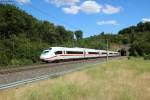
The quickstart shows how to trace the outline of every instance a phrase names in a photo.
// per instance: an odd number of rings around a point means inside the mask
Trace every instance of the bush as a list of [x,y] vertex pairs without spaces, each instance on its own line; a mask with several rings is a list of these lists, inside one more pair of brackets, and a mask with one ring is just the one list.
[[22,65],[26,65],[33,64],[32,60],[30,59],[21,59]]
[[16,66],[20,65],[24,65],[33,64],[32,60],[28,59],[12,59],[10,63],[10,65],[14,65],[12,66],[18,65]]
[[7,56],[4,54],[0,54],[0,66],[4,66],[9,64],[9,60]]
[[21,61],[20,61],[16,59],[12,59],[11,61],[11,65],[21,65]]
[[146,55],[144,55],[144,59],[146,60],[150,60],[150,54]]
[[132,59],[131,58],[131,56],[128,56],[128,60]]

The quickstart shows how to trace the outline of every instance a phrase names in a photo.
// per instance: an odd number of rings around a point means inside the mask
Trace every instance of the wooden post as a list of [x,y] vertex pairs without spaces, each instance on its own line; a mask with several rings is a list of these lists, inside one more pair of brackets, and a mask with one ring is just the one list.
[[107,41],[107,54],[106,61],[108,61],[108,38]]

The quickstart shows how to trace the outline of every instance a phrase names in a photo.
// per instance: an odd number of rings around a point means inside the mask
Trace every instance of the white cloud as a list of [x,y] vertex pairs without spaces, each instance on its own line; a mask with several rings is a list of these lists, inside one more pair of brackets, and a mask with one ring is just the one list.
[[67,14],[77,14],[79,12],[80,8],[81,7],[76,6],[72,6],[70,7],[62,8],[63,11]]
[[99,13],[101,11],[101,7],[98,3],[94,1],[89,0],[84,2],[83,2],[80,7],[80,9],[84,12],[88,14],[95,13]]
[[110,5],[106,4],[108,5],[104,5],[106,6],[101,10],[106,14],[110,14],[119,13],[121,9],[118,7],[114,7]]
[[101,6],[97,3],[94,1],[89,0],[84,2],[79,6],[72,5],[69,7],[62,8],[63,11],[68,14],[76,14],[80,11],[81,11],[88,14],[97,13],[99,13],[101,10]]
[[30,2],[30,0],[16,0],[17,2],[21,4],[25,4]]
[[142,22],[150,22],[150,18],[142,18]]
[[99,21],[98,20],[97,25],[118,25],[117,21],[115,20],[109,20],[107,21]]
[[69,5],[74,5],[78,2],[80,2],[80,0],[46,0],[44,1],[49,2],[55,4],[56,6]]
[[[81,0],[44,0],[49,3],[54,4],[58,7],[62,7],[63,5],[63,8],[60,8],[67,14],[76,14],[81,11],[87,14],[100,13],[101,11],[106,14],[112,14],[120,12],[121,9],[118,7],[114,7],[110,5],[108,5],[108,4],[104,6],[99,4],[99,3],[95,1],[97,0],[83,0],[85,1]],[[77,3],[79,2],[80,2],[79,6]],[[84,2],[81,2],[79,1],[83,1]]]

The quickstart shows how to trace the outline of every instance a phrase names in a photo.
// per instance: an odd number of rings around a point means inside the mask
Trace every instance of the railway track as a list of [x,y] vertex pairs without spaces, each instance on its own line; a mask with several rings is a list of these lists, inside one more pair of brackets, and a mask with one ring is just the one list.
[[31,70],[43,68],[53,67],[62,65],[73,64],[77,63],[86,62],[92,61],[100,59],[106,59],[104,58],[95,58],[97,59],[93,59],[85,60],[86,59],[80,60],[70,61],[66,62],[54,63],[44,64],[46,63],[33,65],[31,66],[27,66],[16,68],[6,69],[0,70],[0,74],[5,74],[19,72]]
[[[33,78],[19,81],[11,83],[0,85],[0,90],[6,89],[14,87],[25,84],[27,84],[37,81],[47,79],[51,77],[54,77],[64,75],[64,74],[72,72],[83,69],[84,68],[85,68],[85,66],[84,67],[77,68],[73,69],[72,69],[65,71],[54,73],[52,73],[38,77]],[[94,65],[100,64],[101,63],[96,63],[98,64],[91,64]],[[90,65],[86,66],[86,68],[87,67],[91,66],[92,65]]]
[[[84,61],[83,63],[83,60],[81,65],[81,61],[68,62],[55,64],[47,64],[41,65],[37,67],[30,68],[30,67],[26,69],[25,68],[19,69],[21,68],[17,69],[6,70],[2,72],[1,70],[1,76],[2,74],[5,78],[5,75],[13,75],[13,73],[20,73],[21,70],[21,74],[22,73],[26,71],[28,72],[29,71],[34,69],[34,70],[38,69],[42,69],[44,65],[44,69],[51,67],[51,68],[54,67],[55,71],[45,73],[38,76],[38,75],[35,77],[30,78],[22,79],[19,80],[6,83],[0,84],[0,90],[6,89],[18,86],[25,84],[27,84],[37,81],[47,79],[51,77],[54,77],[66,74],[67,73],[68,73],[79,70],[84,69],[86,67],[88,67],[102,63],[104,63],[106,61],[103,57],[103,59],[97,59],[88,61]],[[61,65],[63,67],[55,68],[57,67],[55,66],[59,66]],[[69,67],[67,66],[66,68],[66,64],[70,66],[71,66],[73,67]],[[119,57],[115,59],[120,59],[120,57]],[[57,69],[57,68],[60,69],[62,70],[56,70]],[[65,65],[62,65],[63,64]]]

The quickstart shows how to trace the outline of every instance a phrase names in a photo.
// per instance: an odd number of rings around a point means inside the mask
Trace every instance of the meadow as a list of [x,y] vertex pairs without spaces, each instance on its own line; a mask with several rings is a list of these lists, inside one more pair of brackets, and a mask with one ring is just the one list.
[[144,60],[141,58],[132,58],[129,60],[125,58],[126,59],[108,61],[107,63],[99,64],[101,65],[92,66],[89,68],[76,72],[71,73],[66,75],[51,79],[42,81],[35,83],[29,84],[15,88],[10,89],[6,90],[0,91],[0,100],[150,100],[150,61],[148,60]]

